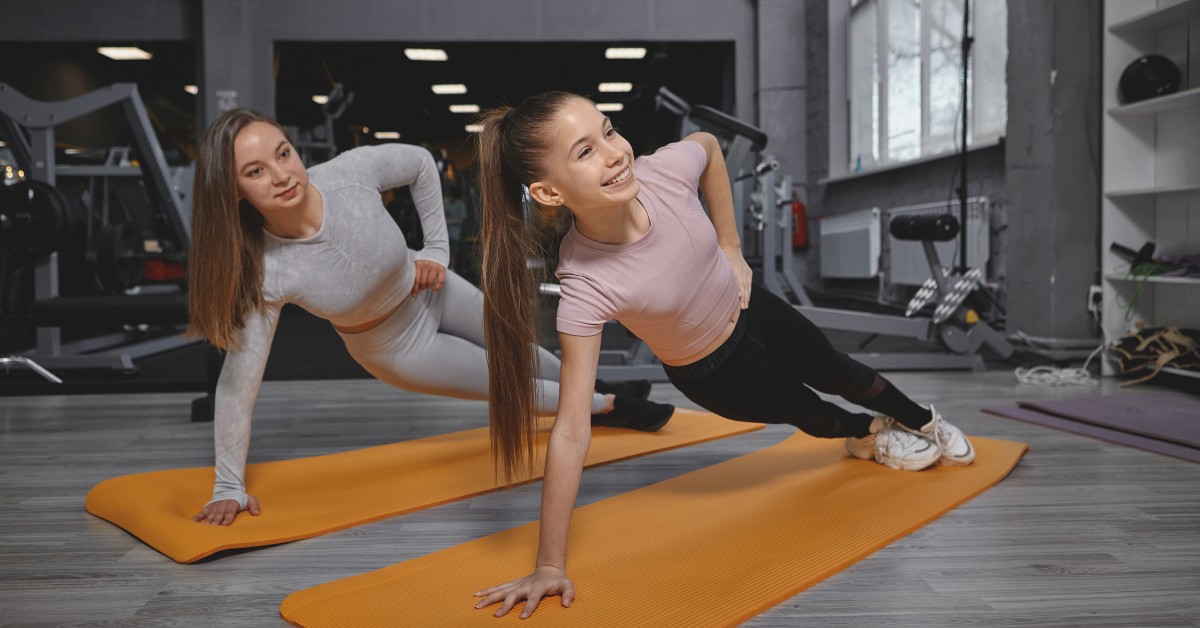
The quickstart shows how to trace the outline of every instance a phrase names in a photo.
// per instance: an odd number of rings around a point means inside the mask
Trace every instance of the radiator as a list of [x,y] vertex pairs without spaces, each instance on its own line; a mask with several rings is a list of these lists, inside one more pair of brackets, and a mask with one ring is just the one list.
[[[920,285],[931,276],[929,267],[921,242],[897,240],[888,233],[885,276],[890,283],[896,285]],[[967,200],[967,262],[969,267],[982,269],[987,277],[987,264],[990,254],[990,203],[986,197],[976,197]],[[950,213],[959,218],[959,201],[950,201],[900,207],[887,210],[888,220],[899,215],[922,215]],[[958,267],[959,258],[958,239],[934,243],[942,267]]]
[[873,278],[878,274],[881,251],[881,211],[875,208],[819,218],[820,250],[820,274],[822,278]]

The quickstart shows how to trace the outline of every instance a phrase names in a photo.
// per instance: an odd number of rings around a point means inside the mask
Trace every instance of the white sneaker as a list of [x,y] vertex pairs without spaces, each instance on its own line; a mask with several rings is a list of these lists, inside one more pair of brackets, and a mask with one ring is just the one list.
[[919,434],[933,441],[942,450],[941,463],[950,466],[966,466],[972,464],[976,456],[973,446],[961,430],[943,419],[938,411],[931,404],[930,409],[933,419],[920,429]]
[[879,463],[894,469],[909,471],[917,471],[930,467],[942,457],[942,453],[936,444],[924,436],[901,428],[891,417],[879,416],[884,422],[883,427],[877,432],[861,438],[845,438],[845,446],[851,456],[861,459],[873,459]]

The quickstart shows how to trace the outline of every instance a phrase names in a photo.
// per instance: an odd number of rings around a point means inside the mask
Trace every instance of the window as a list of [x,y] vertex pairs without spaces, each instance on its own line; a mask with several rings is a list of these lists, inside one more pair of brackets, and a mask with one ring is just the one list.
[[[957,150],[961,135],[962,44],[963,0],[852,0],[849,24],[848,62],[849,118],[849,171],[855,172]],[[1007,58],[1007,0],[970,0],[973,43],[967,80],[969,125],[968,140],[969,146],[998,138],[1005,133],[1007,114],[1005,69]]]

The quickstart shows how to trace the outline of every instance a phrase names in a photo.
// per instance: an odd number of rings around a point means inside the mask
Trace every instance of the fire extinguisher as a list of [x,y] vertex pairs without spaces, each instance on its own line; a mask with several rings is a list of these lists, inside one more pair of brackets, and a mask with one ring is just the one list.
[[791,209],[793,216],[793,225],[792,244],[793,248],[807,248],[808,244],[808,235],[806,211],[805,204],[798,199],[794,198],[791,205]]

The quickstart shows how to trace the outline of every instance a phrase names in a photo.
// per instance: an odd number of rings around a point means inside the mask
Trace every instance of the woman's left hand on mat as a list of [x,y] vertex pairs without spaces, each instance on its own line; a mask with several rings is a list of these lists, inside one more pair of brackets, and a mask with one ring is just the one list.
[[560,595],[563,607],[569,607],[575,594],[573,584],[566,574],[565,570],[556,567],[541,566],[528,576],[474,593],[475,597],[485,597],[475,607],[482,608],[503,600],[501,607],[493,614],[497,617],[505,616],[520,600],[527,600],[520,616],[523,620],[533,614],[542,598],[548,595]]
[[722,248],[722,250],[728,259],[734,274],[738,288],[739,296],[739,302],[742,309],[748,308],[751,290],[752,272],[745,260],[741,252],[740,247]]
[[415,280],[413,285],[412,296],[418,294],[420,290],[429,288],[435,291],[440,291],[444,284],[446,273],[446,268],[440,264],[432,261],[419,259],[414,262],[415,270]]
[[256,516],[260,514],[260,508],[257,499],[251,495],[247,495],[247,504],[245,508],[241,508],[239,502],[234,499],[226,499],[207,504],[198,514],[193,517],[193,521],[207,523],[211,525],[230,525],[241,510],[247,510],[252,515]]

